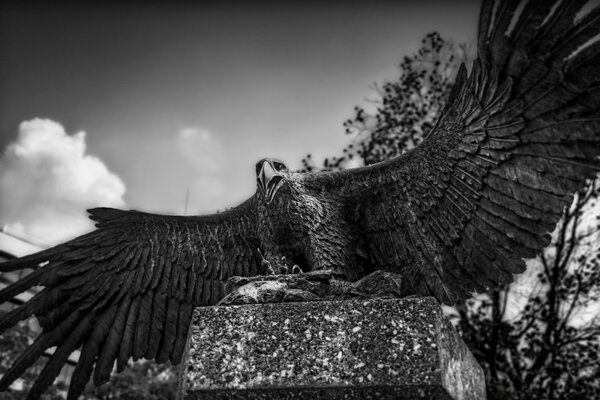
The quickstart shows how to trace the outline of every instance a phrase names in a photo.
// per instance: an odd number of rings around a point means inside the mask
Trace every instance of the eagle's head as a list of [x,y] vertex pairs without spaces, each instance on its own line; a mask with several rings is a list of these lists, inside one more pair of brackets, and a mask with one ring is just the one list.
[[263,194],[268,204],[272,201],[276,193],[283,183],[286,177],[290,172],[286,165],[280,160],[272,158],[264,158],[256,163],[257,184],[259,191]]

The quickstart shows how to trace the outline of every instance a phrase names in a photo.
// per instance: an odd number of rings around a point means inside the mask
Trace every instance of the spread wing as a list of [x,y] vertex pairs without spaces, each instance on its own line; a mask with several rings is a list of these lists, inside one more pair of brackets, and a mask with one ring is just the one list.
[[169,360],[175,364],[181,361],[194,306],[213,304],[222,297],[224,280],[235,275],[257,275],[260,263],[255,254],[257,246],[254,203],[252,198],[234,209],[215,215],[195,217],[167,216],[103,208],[89,210],[92,219],[96,221],[98,229],[71,241],[42,252],[0,264],[0,272],[29,268],[38,269],[0,292],[0,304],[33,286],[39,285],[46,287],[29,301],[0,317],[0,333],[33,313],[37,318],[43,330],[32,345],[16,360],[0,381],[0,391],[6,390],[16,378],[50,347],[58,346],[29,393],[29,398],[38,398],[55,379],[71,352],[83,345],[69,388],[69,399],[77,398],[93,373],[94,384],[99,385],[109,379],[115,360],[119,371],[123,369],[130,357],[152,359],[162,362]]
[[530,1],[511,28],[519,1],[498,2],[496,11],[492,0],[483,4],[480,20],[479,55],[468,77],[463,64],[446,107],[432,132],[418,147],[392,160],[359,169],[326,174],[318,178],[329,185],[347,187],[348,201],[367,241],[372,260],[377,267],[403,273],[418,293],[435,295],[439,300],[449,303],[512,280],[512,274],[525,270],[524,258],[533,258],[549,243],[550,236],[565,207],[571,203],[573,193],[598,172],[599,164],[595,158],[600,152],[600,42],[580,50],[581,46],[600,33],[600,11],[597,7],[581,18],[575,18],[583,2],[562,2],[554,8],[553,2]]

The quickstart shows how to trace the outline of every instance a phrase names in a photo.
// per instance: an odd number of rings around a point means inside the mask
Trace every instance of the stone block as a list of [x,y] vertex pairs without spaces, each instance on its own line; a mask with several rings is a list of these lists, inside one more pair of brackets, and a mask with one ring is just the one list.
[[483,371],[449,322],[445,318],[437,301],[431,297],[405,299],[378,299],[203,307],[195,310],[191,329],[187,369],[181,373],[183,396],[186,400],[207,399],[451,399],[458,400],[485,399],[485,387]]

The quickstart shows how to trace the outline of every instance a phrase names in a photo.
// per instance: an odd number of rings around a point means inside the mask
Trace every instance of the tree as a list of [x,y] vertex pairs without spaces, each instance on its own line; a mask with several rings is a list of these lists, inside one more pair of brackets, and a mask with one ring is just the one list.
[[[552,243],[537,260],[530,262],[528,274],[515,283],[459,304],[449,312],[467,344],[485,371],[489,399],[582,399],[600,398],[600,250],[597,244],[600,240],[600,227],[596,220],[589,222],[600,193],[598,182],[591,182],[587,188],[579,192],[554,233]],[[353,140],[339,156],[326,158],[319,167],[309,154],[303,161],[306,172],[320,169],[333,170],[384,161],[414,147],[427,135],[445,103],[459,64],[467,59],[468,49],[444,40],[436,32],[426,36],[418,52],[402,60],[399,79],[375,87],[379,99],[371,101],[376,107],[373,113],[356,106],[353,118],[344,122],[346,133],[353,136]]]
[[443,40],[438,32],[427,34],[415,56],[405,56],[399,66],[400,72],[399,80],[385,82],[381,87],[375,84],[375,90],[378,98],[371,101],[371,105],[376,107],[375,112],[369,112],[363,107],[355,107],[353,117],[344,122],[345,133],[354,136],[353,141],[342,151],[342,155],[325,158],[322,167],[318,167],[310,154],[302,160],[304,171],[324,170],[337,170],[352,166],[368,165],[394,157],[417,145],[430,130],[445,103],[459,65],[468,59],[468,49],[466,45],[459,45]]

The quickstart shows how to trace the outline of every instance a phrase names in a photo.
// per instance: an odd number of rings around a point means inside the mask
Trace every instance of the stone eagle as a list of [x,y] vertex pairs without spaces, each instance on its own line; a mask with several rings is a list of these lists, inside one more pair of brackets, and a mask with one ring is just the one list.
[[523,6],[514,0],[498,2],[485,1],[481,9],[478,38],[478,56],[468,74],[463,63],[444,109],[435,126],[419,146],[391,160],[357,169],[336,172],[294,173],[278,160],[265,158],[256,165],[257,191],[249,200],[223,213],[201,216],[170,216],[103,208],[88,210],[98,229],[50,249],[2,264],[0,272],[34,268],[33,272],[0,292],[0,304],[37,284],[45,288],[35,297],[0,318],[0,332],[34,314],[44,330],[0,380],[2,392],[50,347],[57,346],[28,395],[37,399],[55,378],[72,351],[82,348],[69,388],[69,399],[77,398],[92,375],[95,385],[107,382],[115,364],[120,372],[133,357],[180,364],[194,307],[215,304],[223,295],[224,282],[230,277],[259,275],[283,257],[304,271],[333,270],[353,281],[379,269],[402,275],[405,293],[435,297],[446,304],[512,281],[514,274],[525,271],[524,259],[536,257],[550,241],[550,235],[577,190],[600,169],[600,46],[591,40],[600,33],[600,7],[581,14],[582,1],[529,1]]

